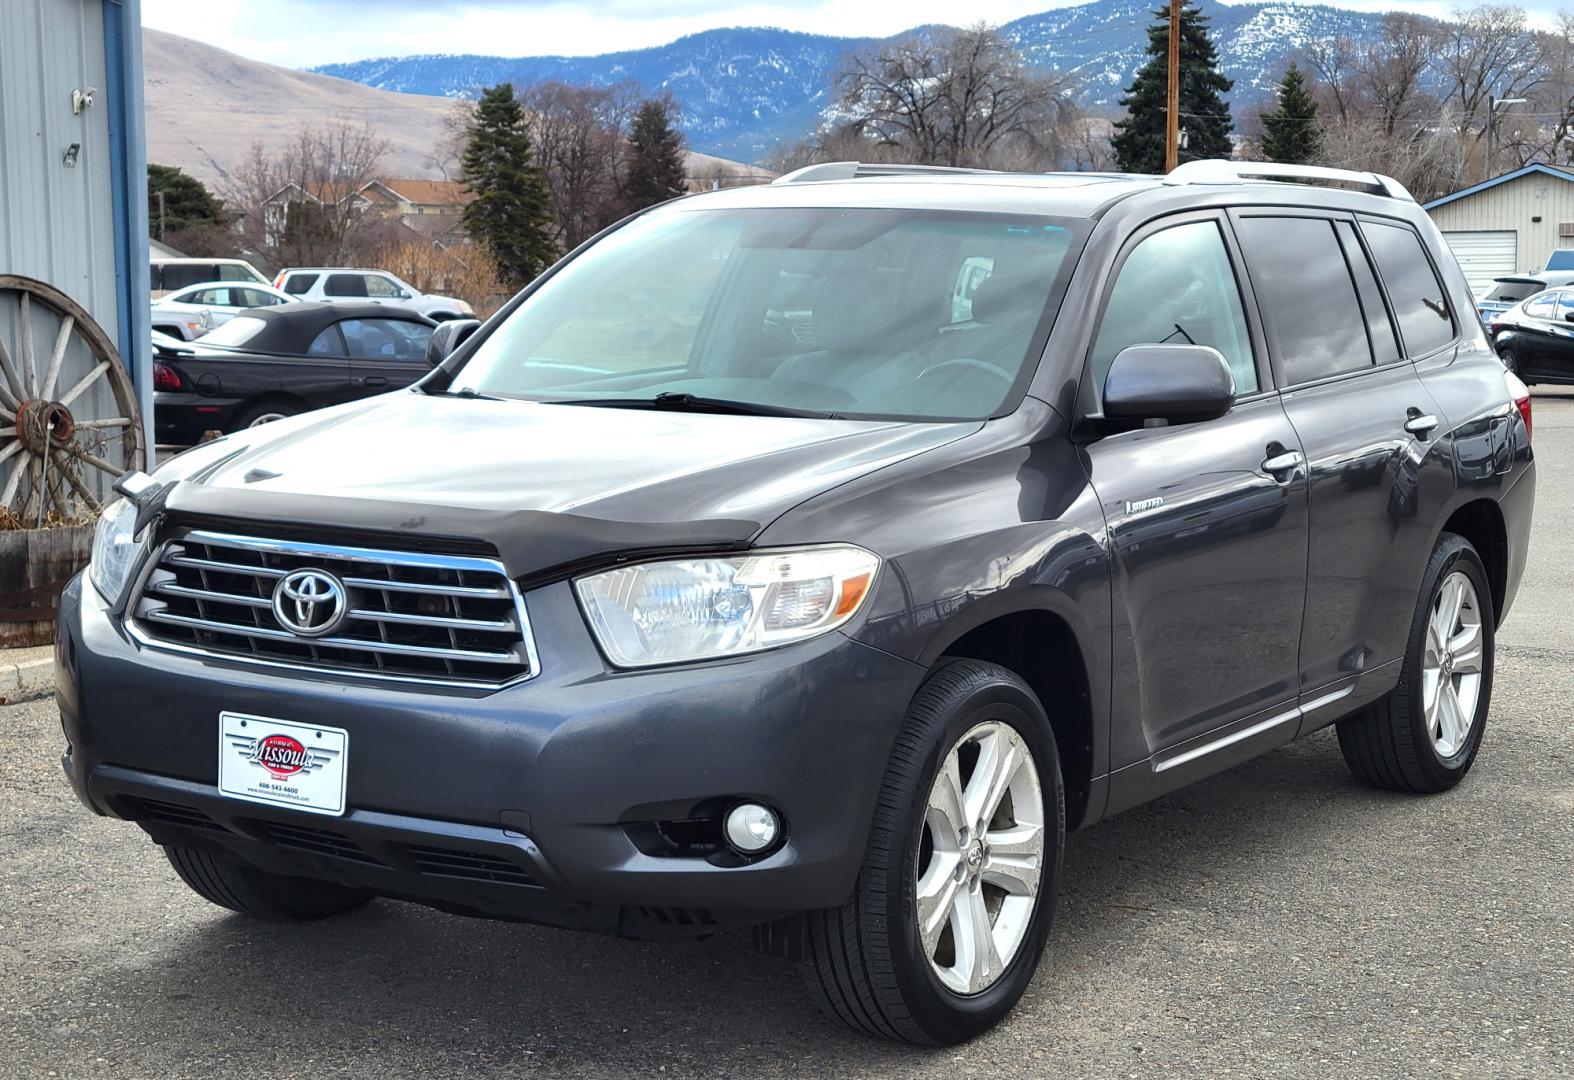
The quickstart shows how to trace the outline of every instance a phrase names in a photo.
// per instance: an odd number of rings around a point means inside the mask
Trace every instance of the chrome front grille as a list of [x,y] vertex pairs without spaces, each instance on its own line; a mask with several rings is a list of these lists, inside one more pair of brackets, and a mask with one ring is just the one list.
[[[329,671],[364,677],[406,679],[468,685],[498,685],[535,674],[535,655],[523,601],[500,564],[489,559],[349,547],[195,531],[164,543],[132,609],[133,628],[147,644],[226,656],[266,664]],[[298,569],[324,571],[342,583],[349,607],[342,624],[324,636],[304,636],[289,629],[275,614],[273,596],[278,583]]]

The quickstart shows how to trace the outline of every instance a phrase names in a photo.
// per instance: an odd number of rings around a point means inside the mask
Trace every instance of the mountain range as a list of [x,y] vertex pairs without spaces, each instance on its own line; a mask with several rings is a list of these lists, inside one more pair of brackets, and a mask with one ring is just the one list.
[[[877,39],[837,37],[764,28],[732,28],[697,33],[657,47],[580,57],[548,56],[422,55],[325,65],[313,70],[390,91],[449,97],[474,97],[480,88],[506,81],[522,86],[549,79],[584,85],[605,85],[631,79],[649,92],[669,91],[681,105],[687,138],[696,151],[757,162],[782,143],[797,140],[813,130],[833,103],[831,85],[848,52],[874,44]],[[1001,30],[1032,64],[1079,74],[1084,105],[1113,107],[1145,58],[1146,28],[1156,20],[1155,0],[1096,0],[1023,17],[1002,25]],[[1264,103],[1289,59],[1312,40],[1341,34],[1359,40],[1377,37],[1383,16],[1320,4],[1280,3],[1221,4],[1215,0],[1201,0],[1225,75],[1236,81],[1231,105],[1237,111]]]
[[[298,71],[256,61],[181,36],[150,29],[144,30],[144,79],[148,160],[180,167],[221,193],[227,193],[255,144],[275,155],[291,140],[300,126],[316,127],[332,117],[370,123],[388,148],[379,166],[383,176],[420,179],[439,175],[432,154],[446,136],[445,117],[454,107],[451,98],[392,92],[315,73]],[[691,176],[717,176],[751,171],[741,164],[691,152],[687,157]]]

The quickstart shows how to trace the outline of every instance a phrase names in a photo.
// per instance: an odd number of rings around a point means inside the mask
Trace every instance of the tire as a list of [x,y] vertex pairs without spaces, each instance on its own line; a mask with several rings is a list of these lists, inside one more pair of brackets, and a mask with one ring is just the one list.
[[1519,362],[1516,354],[1512,348],[1506,348],[1499,351],[1499,357],[1507,371],[1519,376]]
[[[1040,702],[1022,679],[998,665],[959,659],[932,673],[912,701],[883,778],[864,862],[851,901],[843,907],[808,913],[802,928],[800,970],[824,1011],[868,1035],[923,1045],[953,1045],[983,1033],[1002,1019],[1023,995],[1036,970],[1050,926],[1061,865],[1065,827],[1064,792],[1054,735]],[[938,773],[962,740],[981,730],[997,744],[978,743],[971,776],[976,777],[990,745],[1029,751],[1039,793],[1037,808],[1016,786],[1030,770],[1017,768],[1010,794],[984,834],[966,850],[983,852],[977,864],[958,852],[938,852],[930,838],[931,797]],[[985,921],[991,943],[1003,931],[1017,940],[979,991],[962,994],[945,983],[920,935],[917,894],[926,850],[929,871],[939,868],[938,858],[955,859],[954,871],[926,874],[924,882],[959,882],[949,893],[962,908],[987,912],[987,905],[971,909],[973,892],[1000,900],[993,922]],[[1036,895],[1011,900],[984,879],[1017,873],[995,863],[1004,856],[981,845],[1000,828],[1023,829],[1020,820],[1040,821]],[[935,936],[937,957],[942,959],[948,934],[956,969],[966,966],[950,913]],[[1003,918],[1006,903],[1015,905],[1010,919]],[[952,904],[941,904],[935,911],[958,911]]]
[[[1337,724],[1338,743],[1355,778],[1375,788],[1416,793],[1437,793],[1453,787],[1466,775],[1479,751],[1490,703],[1495,647],[1495,616],[1486,571],[1475,549],[1461,536],[1444,532],[1429,560],[1397,687],[1383,699]],[[1446,669],[1432,662],[1439,688],[1435,708],[1428,710],[1429,642],[1435,639],[1431,632],[1445,587],[1463,575],[1473,594],[1461,604],[1458,626],[1471,614],[1478,624],[1479,660],[1471,662],[1467,645],[1454,645],[1446,651]],[[1455,689],[1452,699],[1460,705],[1453,709],[1442,686],[1444,669],[1449,686],[1474,687],[1473,693]],[[1453,715],[1468,719],[1461,736],[1457,719],[1453,721],[1453,738],[1443,737]],[[1476,682],[1469,681],[1471,663],[1477,665]],[[1454,643],[1464,639],[1452,634]]]
[[372,898],[372,893],[332,883],[285,876],[260,870],[230,859],[199,850],[166,845],[163,850],[181,880],[201,897],[221,907],[268,921],[309,921],[329,917],[362,906]]
[[275,399],[256,402],[245,407],[237,413],[228,430],[232,432],[268,423],[274,420],[297,415],[303,410],[293,402]]

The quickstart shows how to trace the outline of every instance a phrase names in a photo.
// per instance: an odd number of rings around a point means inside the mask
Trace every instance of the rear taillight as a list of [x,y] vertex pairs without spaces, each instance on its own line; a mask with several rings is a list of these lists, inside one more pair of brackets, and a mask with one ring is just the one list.
[[275,278],[273,282],[273,287],[277,289],[282,289],[282,284],[285,274],[281,271]]
[[182,379],[175,369],[164,363],[154,362],[154,388],[158,391],[180,391],[183,387]]
[[1527,440],[1531,438],[1532,430],[1532,407],[1530,389],[1513,372],[1505,371],[1504,378],[1515,405],[1523,419],[1525,425]]

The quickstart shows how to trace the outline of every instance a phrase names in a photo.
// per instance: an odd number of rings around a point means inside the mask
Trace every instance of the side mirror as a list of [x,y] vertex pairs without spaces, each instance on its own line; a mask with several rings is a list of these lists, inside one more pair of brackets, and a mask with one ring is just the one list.
[[427,345],[425,357],[428,365],[435,368],[462,345],[481,325],[480,320],[470,319],[455,319],[442,322],[433,330]]
[[1187,423],[1213,419],[1226,414],[1235,402],[1236,388],[1228,363],[1216,349],[1205,346],[1178,344],[1131,346],[1117,354],[1106,376],[1103,397],[1103,415],[1110,419],[1141,420],[1159,419],[1174,423]]
[[1564,320],[1568,322],[1574,323],[1574,311],[1570,311],[1564,315]]

